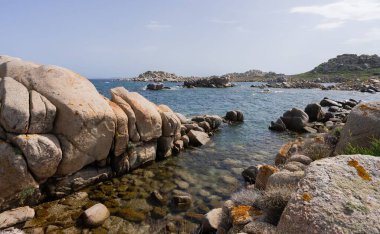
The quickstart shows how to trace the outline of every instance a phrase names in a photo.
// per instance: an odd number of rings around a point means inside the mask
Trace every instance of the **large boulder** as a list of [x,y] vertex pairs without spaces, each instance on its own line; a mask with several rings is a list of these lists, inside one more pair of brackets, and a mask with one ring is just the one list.
[[10,77],[6,77],[0,80],[0,98],[1,102],[0,117],[0,122],[3,127],[7,132],[14,133],[28,133],[30,115],[29,108],[29,93],[26,87],[20,83]]
[[109,103],[116,117],[116,129],[114,143],[114,154],[116,157],[121,155],[126,152],[129,140],[128,127],[128,117],[126,113],[115,103],[110,101]]
[[43,181],[48,178],[54,175],[60,162],[62,158],[62,153],[58,139],[53,135],[47,134],[43,135],[31,134],[26,135],[18,135],[12,138],[11,139],[12,143],[18,146],[21,150],[26,159],[29,168],[33,174],[39,181]]
[[[29,90],[34,90],[41,94],[57,108],[56,117],[54,124],[54,134],[59,135],[63,153],[63,157],[57,171],[57,175],[67,175],[79,170],[88,164],[106,159],[111,147],[115,131],[115,116],[107,102],[98,92],[93,84],[85,78],[67,69],[56,66],[36,64],[19,59],[5,56],[0,56],[0,77],[11,77],[15,80],[21,83]],[[20,128],[17,132],[23,133],[26,128]],[[18,98],[20,97],[20,90],[17,90]],[[16,109],[20,110],[19,105]]]
[[348,116],[347,122],[346,123],[341,134],[339,141],[336,147],[336,152],[339,154],[344,152],[348,144],[350,144],[353,146],[367,147],[371,146],[371,141],[373,138],[380,139],[380,102],[370,102],[368,103],[362,103],[354,107]]
[[149,141],[157,138],[162,135],[162,123],[161,116],[157,109],[157,106],[139,94],[135,92],[129,92],[124,88],[121,87],[113,89],[115,94],[117,93],[119,97],[120,97],[130,105],[136,117],[136,125],[141,141]]
[[380,192],[379,188],[380,180],[380,158],[363,155],[343,155],[339,156],[315,161],[306,169],[306,175],[299,183],[297,192],[292,197],[285,209],[278,224],[277,229],[278,233],[379,233],[380,221],[379,217],[380,215]]
[[207,133],[199,131],[191,130],[190,130],[188,134],[187,134],[189,138],[191,144],[195,146],[201,146],[207,144],[210,140],[210,139]]
[[31,89],[30,94],[30,122],[29,126],[28,133],[39,134],[52,132],[56,113],[56,107],[47,99],[43,96],[37,92]]
[[21,194],[26,196],[19,198],[23,200],[19,203],[25,202],[28,197],[30,191],[38,188],[38,185],[28,170],[27,165],[22,155],[21,151],[13,147],[9,144],[0,140],[0,210],[2,210],[4,206],[8,206],[7,202],[14,199],[16,194]]
[[162,121],[162,136],[166,137],[179,136],[180,138],[181,125],[181,121],[177,116],[168,106],[164,105],[159,105],[158,108]]
[[317,103],[312,103],[314,104],[308,104],[305,109],[305,113],[309,116],[309,120],[312,122],[316,121],[320,121],[324,119],[324,113],[321,106]]
[[309,118],[307,114],[303,111],[300,109],[296,108],[292,108],[292,109],[285,112],[281,118],[281,119],[285,125],[286,125],[287,129],[298,132],[303,132],[304,130],[304,128],[307,124],[309,120]]

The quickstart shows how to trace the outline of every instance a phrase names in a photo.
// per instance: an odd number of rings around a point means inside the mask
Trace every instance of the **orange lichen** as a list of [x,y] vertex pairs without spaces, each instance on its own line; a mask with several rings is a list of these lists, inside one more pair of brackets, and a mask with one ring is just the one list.
[[284,157],[286,157],[287,154],[293,143],[294,142],[289,142],[285,144],[280,148],[280,149],[278,153],[280,155]]
[[262,211],[251,206],[243,205],[239,205],[241,206],[234,207],[232,208],[231,213],[232,220],[234,224],[243,223],[244,223],[249,219],[253,218],[254,219],[252,216],[258,216],[262,215]]
[[371,177],[363,166],[361,165],[360,164],[357,160],[352,159],[348,161],[348,165],[353,167],[357,170],[357,174],[364,180],[372,181],[372,179]]
[[368,116],[368,112],[371,111],[380,111],[380,109],[376,107],[367,105],[368,104],[361,104],[360,106],[359,104],[359,109],[363,112],[363,116],[366,116],[364,117]]
[[302,197],[303,200],[307,202],[310,202],[312,199],[312,195],[310,193],[306,192],[305,192]]

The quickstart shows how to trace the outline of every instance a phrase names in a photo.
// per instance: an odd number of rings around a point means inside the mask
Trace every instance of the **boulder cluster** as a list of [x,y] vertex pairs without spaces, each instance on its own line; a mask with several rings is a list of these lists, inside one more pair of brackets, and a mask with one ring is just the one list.
[[[380,194],[378,187],[380,180],[380,158],[369,155],[345,155],[344,147],[349,144],[359,147],[366,147],[370,145],[369,139],[380,138],[377,128],[380,122],[380,107],[378,102],[356,104],[348,116],[346,124],[340,134],[335,131],[320,133],[303,138],[299,138],[283,145],[279,150],[273,165],[253,165],[244,170],[242,174],[247,184],[243,189],[231,195],[230,199],[225,202],[222,208],[214,209],[207,214],[200,229],[202,233],[330,233],[379,233],[379,206]],[[332,100],[324,99],[321,105],[330,105]]]
[[177,76],[177,75],[173,73],[169,73],[164,71],[147,71],[143,73],[134,78],[130,79],[130,80],[134,81],[151,82],[165,82],[163,81],[172,82],[178,82],[183,81],[184,77]]
[[193,79],[188,79],[188,80],[184,82],[184,87],[191,88],[197,87],[214,88],[222,88],[231,87],[235,86],[230,82],[230,76],[212,76],[207,78]]
[[330,129],[334,128],[337,126],[344,126],[347,120],[347,117],[353,107],[355,107],[359,102],[353,99],[342,101],[335,101],[328,98],[324,98],[320,103],[316,103],[308,104],[303,111],[302,109],[294,108],[285,112],[282,117],[281,117],[274,122],[273,120],[268,129],[275,131],[284,131],[288,130],[297,132],[301,133],[305,132],[312,133],[321,133],[326,132]]
[[110,100],[100,95],[92,83],[85,78],[67,69],[55,66],[38,64],[7,56],[0,56],[0,172],[0,211],[22,205],[32,205],[41,201],[46,195],[50,197],[62,197],[86,186],[108,178],[126,173],[148,162],[165,158],[178,153],[188,146],[202,146],[210,140],[210,135],[222,124],[223,120],[220,116],[199,116],[189,120],[181,114],[173,112],[168,106],[154,104],[138,93],[129,91],[121,87],[111,89],[112,99]]
[[315,82],[309,81],[305,81],[299,80],[301,81],[286,82],[288,81],[276,82],[272,82],[261,85],[251,85],[251,87],[264,89],[269,88],[274,88],[291,89],[295,88],[300,89],[323,89],[324,86],[321,84]]

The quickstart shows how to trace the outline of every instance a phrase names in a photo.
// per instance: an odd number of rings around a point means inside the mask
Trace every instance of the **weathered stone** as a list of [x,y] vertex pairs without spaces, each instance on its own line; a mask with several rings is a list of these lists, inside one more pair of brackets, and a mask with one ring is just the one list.
[[323,98],[325,99],[321,100],[320,105],[323,107],[327,107],[334,106],[341,107],[342,105],[337,102],[334,101],[327,98]]
[[0,117],[0,122],[2,126],[7,132],[14,133],[27,133],[29,126],[29,120],[30,116],[29,107],[29,93],[26,87],[20,83],[10,77],[6,77],[0,80],[0,98],[1,102]]
[[206,214],[205,217],[202,222],[202,233],[209,233],[216,232],[219,226],[222,219],[222,208],[215,208],[217,209],[213,209]]
[[287,162],[293,162],[291,161],[299,162],[305,165],[309,165],[312,161],[313,160],[309,157],[304,155],[300,155],[296,154],[298,155],[292,155],[288,160],[287,158]]
[[43,135],[31,134],[26,135],[18,135],[10,140],[20,148],[27,161],[28,167],[35,176],[41,181],[43,181],[52,176],[56,173],[59,164],[62,158],[62,153],[59,141],[54,135],[48,134]]
[[98,203],[96,204],[84,211],[83,215],[84,223],[90,227],[96,227],[102,225],[105,221],[110,215],[110,213],[107,208],[107,207],[100,203]]
[[188,124],[190,122],[189,119],[188,119],[182,114],[177,112],[175,113],[178,118],[179,120],[180,118],[181,124]]
[[165,137],[161,136],[163,137],[158,138],[157,145],[157,156],[160,160],[161,159],[168,157],[172,155],[173,141],[174,140],[173,137]]
[[277,233],[276,230],[276,226],[273,225],[265,222],[256,221],[252,221],[245,225],[243,229],[242,228],[242,233],[253,234],[273,234]]
[[288,203],[282,215],[277,228],[278,233],[378,233],[380,225],[379,214],[380,216],[380,205],[379,207],[380,193],[378,188],[380,181],[380,159],[376,157],[363,155],[343,155],[315,161],[307,168],[305,177],[300,181],[297,192]]
[[304,172],[302,171],[289,172],[284,170],[285,171],[280,171],[273,174],[269,177],[267,182],[266,187],[272,187],[279,186],[290,189],[291,188],[295,188],[300,180],[304,176]]
[[34,217],[35,213],[34,209],[33,209],[28,206],[24,206],[26,207],[20,207],[0,213],[0,229],[2,229],[7,228],[26,221],[31,219]]
[[209,138],[208,134],[200,131],[190,130],[188,134],[189,139],[191,144],[195,146],[200,146],[205,145],[208,141],[209,143],[210,138]]
[[297,108],[293,108],[290,110],[285,112],[281,118],[281,119],[289,130],[300,132],[304,132],[304,128],[307,124],[309,120],[309,118],[307,114],[303,111]]
[[1,233],[4,234],[25,234],[25,232],[24,231],[17,228],[11,227],[3,230],[2,231]]
[[128,153],[124,153],[124,154],[118,157],[115,157],[111,158],[111,165],[114,172],[116,172],[117,175],[122,175],[129,171],[130,167],[129,162],[129,158]]
[[164,105],[159,105],[158,108],[162,121],[162,136],[167,137],[176,136],[174,135],[180,134],[181,128],[181,121],[177,116],[168,106]]
[[37,92],[33,90],[29,91],[30,97],[30,122],[28,132],[29,133],[39,134],[44,133],[52,133],[56,112],[56,107],[47,99],[43,96]]
[[174,190],[173,193],[172,201],[176,209],[181,210],[186,210],[190,208],[192,204],[192,198],[190,194],[179,190]]
[[181,137],[181,139],[183,142],[183,144],[185,148],[189,146],[190,140],[188,136],[186,135],[185,135]]
[[318,103],[314,103],[312,104],[308,104],[305,109],[305,112],[309,117],[310,122],[319,121],[323,120],[324,118],[324,113],[322,109],[321,105],[317,104]]
[[129,157],[129,161],[130,169],[134,169],[150,161],[154,161],[156,159],[157,143],[158,142],[152,141],[154,142],[149,142],[142,144],[144,145],[137,146],[129,150],[128,155]]
[[14,198],[16,194],[24,192],[23,197],[20,197],[21,200],[20,203],[29,202],[29,201],[24,199],[28,199],[29,194],[28,191],[38,188],[38,184],[37,184],[28,170],[27,165],[22,155],[21,151],[13,147],[9,144],[0,140],[0,210],[7,206],[6,202],[10,200],[16,199],[19,197]]
[[278,168],[274,166],[268,165],[264,165],[259,168],[257,176],[255,182],[255,187],[256,189],[265,190],[266,186],[267,186],[267,182],[270,176],[275,173],[278,172]]
[[368,103],[362,103],[354,107],[348,116],[347,122],[342,131],[340,137],[339,141],[335,149],[336,153],[343,153],[348,145],[363,147],[370,147],[372,139],[380,139],[380,102],[370,102]]
[[121,155],[126,152],[129,140],[128,127],[128,117],[127,115],[116,103],[109,101],[109,105],[110,105],[116,117],[116,125],[114,148],[114,154],[116,157]]
[[[115,117],[111,109],[108,104],[98,92],[93,84],[85,78],[67,69],[56,66],[48,65],[41,65],[28,62],[15,58],[0,56],[0,77],[8,76],[23,84],[29,90],[35,90],[51,102],[57,109],[54,125],[54,134],[59,135],[63,156],[57,171],[57,175],[66,175],[74,172],[93,162],[103,160],[108,156],[112,143],[115,130]],[[21,91],[17,90],[18,99]]]
[[7,135],[3,128],[0,126],[0,140],[6,141],[5,140],[7,139]]

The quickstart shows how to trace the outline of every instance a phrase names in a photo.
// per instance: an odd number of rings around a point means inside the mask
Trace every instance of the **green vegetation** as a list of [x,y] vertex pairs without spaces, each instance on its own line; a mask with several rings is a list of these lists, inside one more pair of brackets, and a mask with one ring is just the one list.
[[335,78],[341,78],[348,81],[349,80],[356,80],[354,79],[366,80],[371,77],[374,76],[380,76],[380,68],[372,68],[374,69],[369,69],[358,71],[347,71],[335,72],[327,73],[313,72],[311,71],[295,75],[293,75],[289,76],[289,79],[293,81],[300,80],[315,80],[319,78],[327,81],[329,80],[334,81]]
[[360,154],[367,155],[380,156],[380,139],[373,139],[371,140],[371,144],[369,147],[365,147],[355,146],[350,143],[348,144],[344,150],[344,153],[349,155],[354,154]]

